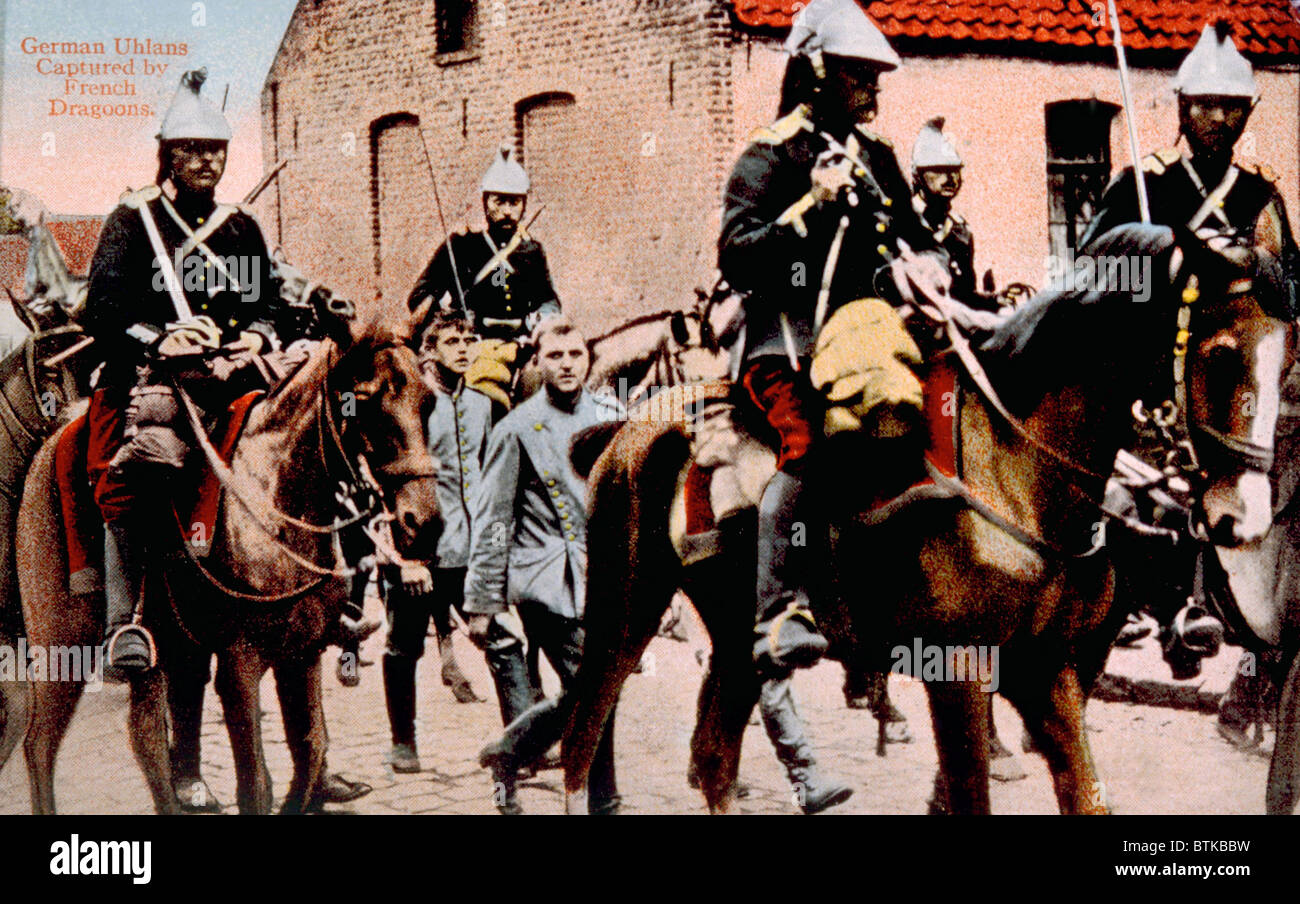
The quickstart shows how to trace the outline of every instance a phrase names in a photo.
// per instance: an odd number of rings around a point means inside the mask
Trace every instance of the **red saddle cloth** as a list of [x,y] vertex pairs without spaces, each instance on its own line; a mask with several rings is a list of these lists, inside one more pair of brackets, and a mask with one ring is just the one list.
[[[86,478],[88,445],[87,416],[82,415],[61,430],[56,441],[54,464],[65,533],[69,573],[74,575],[90,566],[98,568],[102,560],[102,517],[94,500],[93,489]],[[184,533],[203,531],[205,540],[213,536],[222,487],[217,476],[205,462],[201,471],[173,504],[179,525]],[[212,443],[225,463],[229,464],[252,405],[264,395],[260,391],[246,394],[231,403],[211,435]]]

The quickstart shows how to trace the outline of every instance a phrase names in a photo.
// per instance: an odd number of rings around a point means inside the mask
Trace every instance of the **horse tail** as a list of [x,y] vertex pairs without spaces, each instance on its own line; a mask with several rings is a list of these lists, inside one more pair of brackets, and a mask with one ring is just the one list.
[[635,635],[642,620],[660,618],[679,582],[681,565],[669,536],[669,515],[679,473],[690,457],[690,441],[681,424],[628,421],[614,434],[593,465],[588,480],[589,511],[588,536],[588,561],[597,565],[588,571],[587,631],[609,629],[611,635],[599,640],[617,645]]

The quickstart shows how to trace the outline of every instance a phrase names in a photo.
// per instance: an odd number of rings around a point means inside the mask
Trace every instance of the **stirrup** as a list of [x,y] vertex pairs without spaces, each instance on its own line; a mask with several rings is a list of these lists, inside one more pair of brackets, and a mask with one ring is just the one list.
[[[829,645],[819,632],[813,612],[797,600],[791,600],[787,606],[771,619],[766,631],[755,647],[755,660],[765,659],[774,666],[781,669],[810,667],[818,662]],[[796,619],[805,623],[810,630],[811,643],[803,648],[800,655],[793,662],[784,657],[778,657],[776,653],[782,628],[790,619]],[[762,650],[765,643],[766,651]]]
[[135,634],[147,645],[149,662],[147,668],[152,669],[157,666],[157,651],[156,644],[150,631],[142,625],[133,622],[121,626],[112,633],[105,644],[104,666],[111,666],[113,662],[115,647],[120,639],[129,634]]

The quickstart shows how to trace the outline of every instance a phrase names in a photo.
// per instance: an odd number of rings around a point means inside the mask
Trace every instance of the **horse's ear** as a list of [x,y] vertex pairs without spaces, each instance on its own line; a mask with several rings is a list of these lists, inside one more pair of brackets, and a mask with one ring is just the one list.
[[1282,257],[1284,246],[1284,230],[1280,216],[1274,202],[1270,202],[1258,215],[1254,228],[1254,244],[1257,251],[1266,252],[1276,259]]
[[679,345],[686,346],[690,340],[690,333],[689,328],[686,322],[686,315],[681,311],[674,311],[671,317],[670,326],[671,334],[675,342]]
[[319,287],[313,291],[309,301],[315,310],[317,317],[327,336],[343,349],[350,346],[354,338],[354,330],[358,319],[355,306],[350,300],[336,295],[330,289]]
[[13,311],[20,321],[34,334],[42,332],[42,328],[32,311],[6,287],[6,291]]

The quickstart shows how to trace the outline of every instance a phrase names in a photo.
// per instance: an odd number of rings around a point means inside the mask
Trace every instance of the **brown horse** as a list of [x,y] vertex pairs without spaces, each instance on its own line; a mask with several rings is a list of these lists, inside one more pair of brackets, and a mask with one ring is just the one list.
[[[259,681],[268,669],[273,671],[295,773],[280,812],[301,812],[320,803],[326,736],[321,700],[319,656],[335,631],[348,596],[348,575],[339,553],[336,491],[342,481],[357,483],[356,461],[364,459],[395,516],[393,535],[399,552],[436,527],[435,464],[425,446],[423,425],[433,403],[405,337],[373,324],[364,328],[354,321],[321,343],[300,369],[253,409],[228,469],[216,468],[222,483],[221,513],[206,554],[201,558],[181,535],[174,513],[158,514],[158,563],[146,579],[144,619],[158,640],[159,666],[132,682],[129,737],[159,813],[178,812],[167,742],[164,694],[173,695],[173,710],[195,724],[172,726],[176,735],[197,735],[198,707],[175,707],[176,699],[201,700],[208,659],[217,654],[217,684],[234,753],[240,812],[266,813],[273,803],[259,727]],[[29,475],[19,519],[19,573],[28,643],[43,645],[96,645],[103,633],[101,604],[91,596],[70,596],[52,469],[53,440],[41,449]],[[32,713],[25,746],[35,812],[54,812],[53,769],[58,747],[83,688],[79,682],[35,681],[32,685]]]
[[[836,594],[851,604],[855,633],[882,652],[922,645],[942,649],[947,676],[914,670],[926,683],[940,764],[935,802],[959,813],[988,812],[988,688],[954,672],[982,649],[997,656],[999,692],[1016,707],[1050,769],[1062,813],[1105,812],[1083,726],[1083,706],[1125,613],[1112,611],[1114,579],[1107,557],[1094,550],[1103,489],[1117,451],[1130,434],[1133,400],[1187,396],[1186,419],[1200,456],[1200,521],[1220,543],[1256,540],[1269,526],[1267,467],[1282,376],[1294,352],[1294,328],[1278,303],[1273,241],[1231,262],[1164,228],[1130,226],[1108,233],[1090,251],[1098,261],[1122,257],[1152,265],[1154,296],[1141,304],[1125,286],[1089,285],[1045,293],[1014,314],[983,348],[986,372],[969,355],[957,370],[960,461],[967,495],[913,504],[879,525],[858,517],[893,477],[905,488],[916,467],[852,435],[829,445],[821,474],[827,475],[828,561],[839,565]],[[753,607],[752,565],[752,519],[725,527],[740,537],[728,552],[684,569],[668,538],[670,500],[690,453],[681,425],[629,423],[616,434],[591,471],[586,655],[564,749],[566,808],[581,812],[591,758],[605,720],[676,588],[686,587],[714,640],[713,668],[703,690],[691,757],[707,802],[714,812],[730,809],[742,735],[759,686],[749,655]],[[1179,331],[1178,308],[1192,309],[1191,342]],[[871,474],[873,486],[853,486],[852,474]]]

